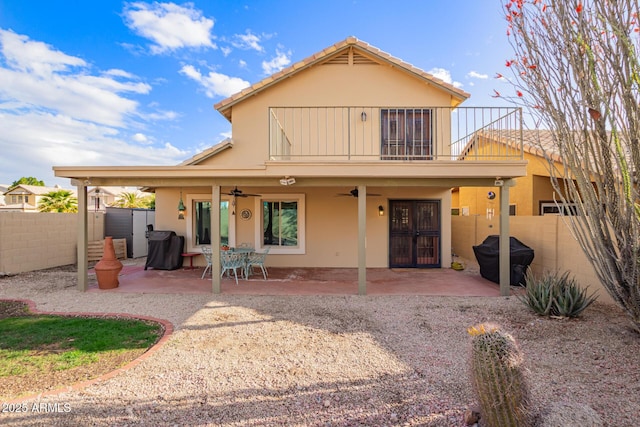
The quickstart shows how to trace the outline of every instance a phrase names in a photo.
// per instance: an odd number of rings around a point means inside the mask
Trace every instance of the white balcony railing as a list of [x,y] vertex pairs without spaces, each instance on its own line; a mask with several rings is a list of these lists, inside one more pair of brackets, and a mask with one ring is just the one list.
[[402,108],[390,107],[272,107],[269,112],[270,122],[269,154],[272,161],[319,161],[352,160],[362,161],[381,160],[410,161],[458,160],[521,160],[523,156],[522,133],[522,113],[520,108],[492,107],[459,107],[455,108],[439,107]]

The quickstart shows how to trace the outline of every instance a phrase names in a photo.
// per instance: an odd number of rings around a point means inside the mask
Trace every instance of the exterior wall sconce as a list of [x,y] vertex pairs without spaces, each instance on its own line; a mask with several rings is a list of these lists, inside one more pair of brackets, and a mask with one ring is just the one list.
[[178,213],[179,211],[178,219],[180,220],[184,220],[185,218],[186,207],[185,206],[183,202],[182,195],[182,189],[180,192],[180,197],[178,207]]
[[378,210],[378,215],[380,216],[384,216],[384,207],[381,205],[379,205]]
[[95,199],[95,211],[97,212],[100,208],[100,188],[96,188],[95,191],[94,195]]
[[362,111],[361,114],[361,120],[364,122],[366,122],[367,118],[367,113],[364,111]]

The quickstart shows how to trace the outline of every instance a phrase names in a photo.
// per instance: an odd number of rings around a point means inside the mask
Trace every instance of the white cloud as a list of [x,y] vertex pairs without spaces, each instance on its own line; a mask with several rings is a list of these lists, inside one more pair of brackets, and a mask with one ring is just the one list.
[[46,76],[56,72],[66,71],[71,67],[82,67],[86,66],[85,61],[79,58],[70,56],[56,50],[54,50],[44,43],[29,40],[27,36],[17,34],[13,32],[0,29],[0,37],[1,51],[10,67],[21,72],[28,72],[40,76],[42,75]]
[[126,93],[147,94],[152,90],[148,84],[122,78],[127,72],[108,72],[101,76],[91,75],[87,63],[82,59],[64,54],[41,42],[31,40],[26,36],[16,34],[10,31],[0,30],[1,51],[6,59],[7,68],[0,66],[0,95],[5,101],[10,100],[24,109],[41,109],[58,112],[75,118],[112,126],[122,126],[126,117],[132,116],[138,108],[138,103],[121,95]]
[[291,63],[291,50],[285,53],[278,49],[276,49],[276,56],[269,61],[262,61],[262,69],[266,75],[270,75],[281,70],[287,66]]
[[206,75],[201,74],[200,71],[191,65],[186,65],[179,71],[183,74],[197,82],[203,87],[207,96],[211,98],[218,96],[228,97],[236,93],[249,86],[249,82],[236,77],[229,77],[229,76],[211,71]]
[[[141,134],[149,120],[172,120],[178,115],[170,111],[159,111],[147,115],[140,110],[138,102],[129,98],[130,94],[138,96],[150,93],[152,86],[141,82],[133,75],[123,70],[94,71],[83,59],[67,55],[46,44],[9,31],[0,30],[0,134],[0,152],[11,153],[11,156],[0,156],[0,174],[10,180],[25,176],[35,176],[51,185],[57,183],[68,185],[68,181],[53,177],[52,165],[118,165],[135,163],[154,164],[176,164],[192,154],[166,146],[158,148],[148,144],[154,140]],[[123,135],[130,135],[129,126],[139,133],[134,139],[148,138],[146,144],[135,143]]]
[[453,81],[451,76],[450,71],[442,68],[434,68],[426,72],[447,83],[452,85],[457,88],[461,88],[463,85],[462,83]]
[[151,4],[139,2],[127,3],[123,12],[125,19],[125,24],[131,29],[140,35],[152,41],[151,52],[157,54],[181,48],[205,47],[216,48],[211,31],[214,25],[214,20],[203,16],[201,11],[194,8],[193,2],[180,5],[173,3],[155,3]]
[[112,69],[104,72],[104,75],[127,78],[134,78],[136,77],[132,74],[126,71],[118,69]]
[[221,47],[220,49],[223,54],[224,57],[227,57],[232,51],[233,50],[229,47]]
[[193,154],[178,149],[165,143],[163,147],[157,148],[147,145],[129,144],[120,137],[120,132],[115,128],[79,120],[64,115],[33,111],[23,114],[0,112],[0,150],[5,153],[11,152],[11,156],[0,156],[0,166],[3,176],[9,177],[34,176],[45,181],[47,185],[59,184],[65,186],[70,186],[67,179],[54,178],[51,166],[156,164],[163,165],[176,164]]
[[246,34],[235,34],[233,42],[232,40],[232,45],[240,49],[247,50],[253,49],[259,52],[263,52],[264,48],[260,45],[261,39],[256,35],[252,34],[250,30],[246,30]]
[[238,62],[238,66],[241,68],[246,68],[248,64],[247,63],[247,62],[243,60],[239,60]]
[[133,141],[134,141],[138,143],[145,144],[150,143],[150,142],[147,136],[141,133],[137,133],[132,136]]
[[475,71],[470,71],[467,75],[467,77],[472,78],[485,80],[488,79],[489,76],[486,74],[482,74]]

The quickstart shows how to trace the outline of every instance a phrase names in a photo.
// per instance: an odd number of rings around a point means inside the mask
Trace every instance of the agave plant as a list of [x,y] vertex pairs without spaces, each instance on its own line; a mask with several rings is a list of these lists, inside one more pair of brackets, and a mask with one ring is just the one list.
[[569,271],[561,275],[557,273],[544,273],[541,277],[537,278],[534,274],[529,271],[525,277],[526,291],[523,295],[518,296],[519,300],[529,307],[535,313],[546,316],[571,317],[577,317],[590,305],[598,298],[595,293],[588,295],[587,288],[581,289],[574,277],[569,278]]

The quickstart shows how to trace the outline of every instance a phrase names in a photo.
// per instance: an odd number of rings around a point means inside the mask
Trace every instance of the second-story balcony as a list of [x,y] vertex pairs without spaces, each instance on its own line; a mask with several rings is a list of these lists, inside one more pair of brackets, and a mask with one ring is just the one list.
[[413,107],[409,108],[344,106],[346,107],[271,107],[269,113],[270,119],[269,156],[272,161],[436,161],[441,160],[490,161],[511,161],[523,159],[522,128],[522,112],[520,108],[496,107]]

